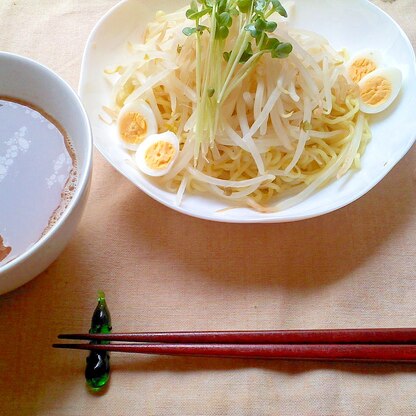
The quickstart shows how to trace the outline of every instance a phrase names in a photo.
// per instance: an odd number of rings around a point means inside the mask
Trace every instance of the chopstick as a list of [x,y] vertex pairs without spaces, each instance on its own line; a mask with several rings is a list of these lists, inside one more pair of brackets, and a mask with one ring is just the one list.
[[213,343],[218,344],[409,344],[416,343],[416,328],[381,328],[379,329],[336,329],[314,330],[282,330],[260,331],[213,331],[191,332],[153,332],[98,334],[62,334],[57,337],[61,339],[134,342],[169,343],[188,343],[193,344],[204,343],[209,344]]
[[57,338],[96,341],[111,341],[113,344],[53,344],[54,348],[166,355],[241,358],[300,360],[353,361],[392,362],[416,362],[416,329],[410,328],[390,328],[386,329],[298,330],[281,331],[239,331],[165,332],[123,333],[101,334],[61,334]]
[[416,363],[416,345],[362,344],[237,344],[113,344],[109,345],[91,344],[54,344],[54,348],[67,348],[83,350],[90,350],[163,355],[211,357],[236,358],[278,359],[285,360],[352,361],[387,362],[401,362]]

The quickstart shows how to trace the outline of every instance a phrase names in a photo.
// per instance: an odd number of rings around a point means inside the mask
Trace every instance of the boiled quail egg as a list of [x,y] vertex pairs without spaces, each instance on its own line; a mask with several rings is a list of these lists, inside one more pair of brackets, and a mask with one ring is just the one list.
[[359,83],[363,77],[374,71],[380,67],[382,63],[382,56],[380,52],[367,49],[356,53],[346,64],[348,75],[352,82]]
[[124,147],[130,150],[136,150],[144,139],[150,135],[157,133],[158,128],[156,120],[153,112],[149,105],[143,100],[138,100],[125,105],[120,112],[117,120],[117,124],[119,137]]
[[358,85],[360,89],[360,109],[362,112],[372,114],[381,112],[391,105],[400,92],[402,81],[402,74],[400,70],[396,68],[380,68],[370,73],[361,79]]
[[179,153],[179,141],[177,136],[172,132],[168,131],[163,133],[150,135],[140,144],[135,156],[135,161],[138,168],[144,173],[151,176],[162,176],[168,173],[172,167]]

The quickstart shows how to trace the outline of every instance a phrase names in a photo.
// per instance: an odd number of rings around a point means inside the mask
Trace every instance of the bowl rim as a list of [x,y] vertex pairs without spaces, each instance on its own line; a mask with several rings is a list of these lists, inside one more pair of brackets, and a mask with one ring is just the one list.
[[[403,158],[407,154],[414,144],[416,140],[416,132],[414,132],[413,139],[409,139],[407,146],[403,146],[400,152],[396,152],[395,159],[391,161],[384,171],[378,175],[369,183],[359,191],[355,193],[349,198],[344,199],[336,203],[331,204],[317,212],[313,210],[309,210],[302,214],[287,214],[283,217],[272,216],[277,213],[262,213],[262,217],[255,218],[251,217],[233,217],[227,218],[224,216],[215,218],[215,212],[210,214],[199,213],[193,209],[184,208],[173,203],[165,200],[159,195],[155,193],[149,188],[141,186],[130,179],[127,173],[119,169],[116,163],[111,160],[107,157],[106,152],[93,136],[93,141],[94,145],[110,165],[131,182],[140,190],[150,197],[163,205],[180,213],[196,218],[215,222],[247,224],[252,223],[282,223],[298,221],[318,217],[338,210],[356,201],[366,194],[378,184]],[[84,88],[86,84],[88,62],[90,50],[95,47],[94,39],[98,31],[100,30],[103,23],[112,16],[115,11],[121,9],[126,5],[136,0],[121,0],[113,6],[97,21],[89,35],[87,40],[82,59],[81,70],[78,88],[78,93],[83,100]],[[413,69],[416,74],[416,58],[415,51],[409,38],[399,24],[385,11],[373,3],[365,0],[353,0],[357,3],[374,11],[382,15],[389,20],[397,29],[401,35],[406,45],[409,55],[412,59]]]
[[0,60],[4,58],[7,59],[17,61],[29,66],[32,65],[37,67],[41,70],[46,72],[52,77],[53,82],[60,83],[64,88],[69,96],[73,99],[80,111],[81,117],[85,123],[86,129],[86,148],[85,153],[86,167],[78,177],[78,183],[74,194],[65,210],[51,229],[22,254],[0,267],[0,279],[9,272],[23,263],[33,255],[37,251],[54,237],[59,231],[75,209],[85,191],[88,187],[90,181],[92,170],[93,141],[92,128],[88,116],[81,100],[76,92],[67,81],[66,81],[54,71],[41,63],[27,57],[12,52],[0,51]]

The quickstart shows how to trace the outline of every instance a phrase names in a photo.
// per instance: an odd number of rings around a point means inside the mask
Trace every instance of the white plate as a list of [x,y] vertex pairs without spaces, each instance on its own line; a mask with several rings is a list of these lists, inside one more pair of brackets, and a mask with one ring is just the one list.
[[416,131],[416,118],[414,114],[416,106],[416,68],[414,51],[405,33],[389,16],[367,0],[297,0],[293,23],[296,27],[314,31],[326,37],[335,48],[346,48],[352,53],[366,48],[383,50],[391,63],[402,71],[404,80],[401,93],[393,107],[381,116],[373,118],[372,125],[373,138],[362,157],[362,170],[346,176],[316,193],[303,202],[289,209],[277,213],[263,214],[244,208],[218,212],[226,206],[226,202],[202,196],[186,196],[179,207],[175,205],[175,195],[158,188],[126,162],[128,156],[115,139],[115,127],[106,125],[97,117],[103,105],[110,105],[110,86],[104,77],[103,70],[129,60],[126,44],[128,40],[137,40],[157,10],[172,11],[187,4],[187,0],[154,0],[150,2],[135,0],[126,0],[113,7],[97,24],[89,38],[84,55],[79,91],[88,112],[93,129],[95,145],[108,161],[122,174],[150,196],[169,207],[186,214],[205,219],[228,222],[283,222],[299,220],[324,214],[345,206],[362,196],[378,183],[406,153],[414,143]]

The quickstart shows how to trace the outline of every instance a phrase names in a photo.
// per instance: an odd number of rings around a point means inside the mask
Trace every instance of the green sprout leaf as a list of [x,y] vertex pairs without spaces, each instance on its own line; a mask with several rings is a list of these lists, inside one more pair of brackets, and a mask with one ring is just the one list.
[[190,36],[195,33],[196,33],[197,29],[194,27],[185,27],[184,29],[183,27],[182,33],[186,36]]
[[232,19],[229,13],[227,12],[222,12],[219,16],[217,20],[219,25],[222,26],[224,26],[228,28],[231,27],[232,23]]
[[209,9],[204,9],[200,11],[191,9],[188,9],[186,12],[186,17],[191,20],[195,20],[199,19],[209,12]]
[[292,51],[293,48],[291,44],[289,43],[280,43],[272,52],[272,57],[275,58],[287,58]]
[[258,14],[262,14],[265,12],[268,5],[268,1],[264,0],[255,0],[254,5],[254,11],[258,13]]
[[251,43],[252,42],[248,43],[247,47],[243,53],[239,61],[239,63],[243,63],[248,61],[253,55],[253,52]]
[[254,26],[257,31],[258,32],[262,32],[266,29],[267,25],[267,23],[264,19],[260,18],[258,18],[255,22]]
[[260,50],[265,51],[271,52],[276,49],[280,42],[279,40],[275,38],[271,38],[267,37],[267,40],[260,45]]
[[249,32],[250,33],[252,37],[256,38],[259,34],[255,26],[256,25],[252,23],[247,25],[244,28],[244,30]]
[[265,31],[271,33],[269,32],[273,32],[277,27],[277,23],[272,21],[270,21],[266,22],[266,24]]
[[220,13],[226,10],[228,1],[226,0],[217,0],[217,6],[219,13]]
[[202,32],[206,30],[209,32],[209,28],[207,26],[203,25],[198,25],[196,29],[200,34],[204,33]]
[[253,0],[237,0],[237,5],[241,13],[246,13],[250,12],[252,5]]
[[232,53],[224,51],[223,53],[223,57],[226,62],[228,62],[231,54]]
[[235,7],[233,7],[229,9],[229,14],[232,16],[237,16],[239,13],[238,9]]
[[227,38],[229,34],[229,30],[228,27],[224,26],[221,26],[217,28],[216,34],[216,38],[219,39],[225,39]]
[[273,9],[283,17],[287,18],[287,13],[285,9],[282,5],[279,0],[271,0],[273,7]]

